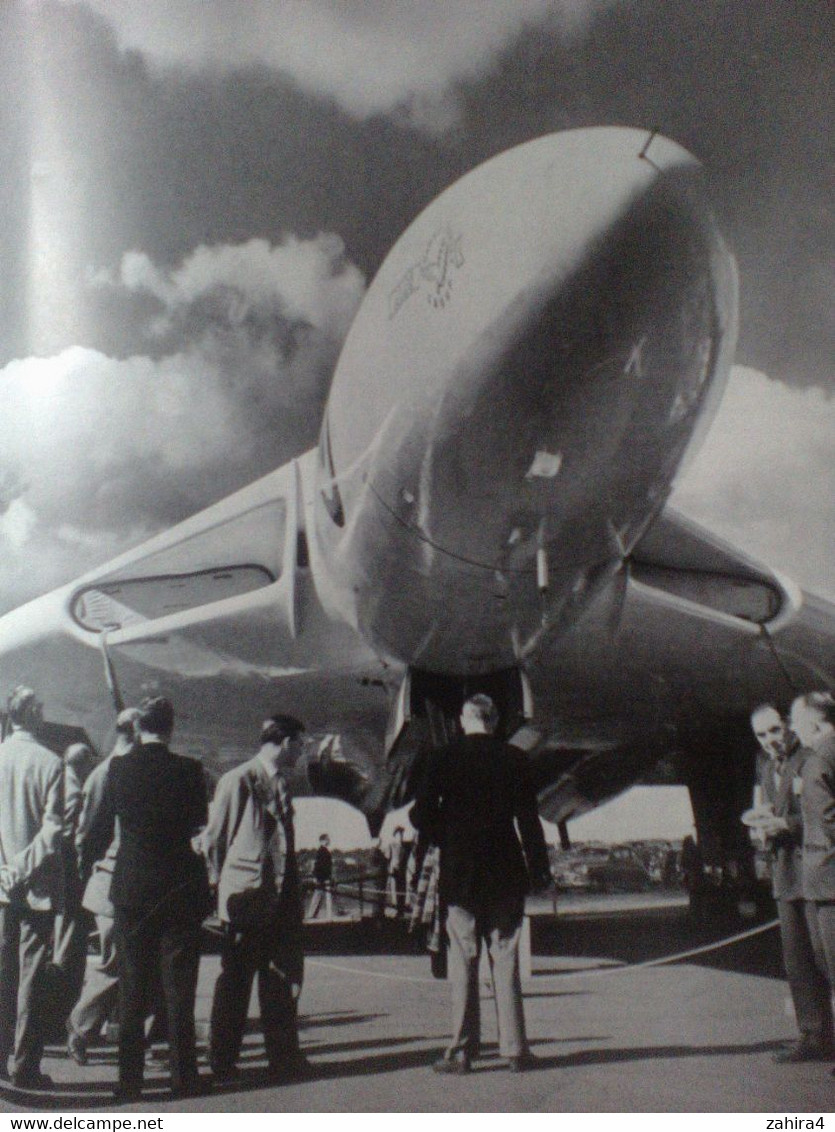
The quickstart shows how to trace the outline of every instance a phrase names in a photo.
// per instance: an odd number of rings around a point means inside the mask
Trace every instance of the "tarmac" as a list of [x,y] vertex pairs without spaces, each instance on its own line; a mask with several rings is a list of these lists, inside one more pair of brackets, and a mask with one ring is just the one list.
[[[771,1056],[795,1031],[786,1009],[786,984],[776,976],[776,932],[766,932],[757,940],[661,966],[642,965],[685,950],[694,940],[680,907],[604,916],[540,917],[534,923],[532,976],[523,981],[528,1035],[539,1065],[525,1074],[510,1074],[495,1047],[495,1020],[489,988],[482,986],[484,1053],[467,1077],[441,1077],[430,1068],[444,1047],[449,1025],[449,987],[433,977],[425,954],[360,953],[348,948],[350,927],[318,925],[312,938],[300,1008],[302,1047],[314,1070],[311,1080],[282,1086],[267,1083],[254,994],[238,1079],[198,1099],[171,1101],[165,1065],[148,1065],[143,1103],[122,1111],[156,1114],[168,1112],[752,1112],[778,1115],[832,1112],[835,1087],[830,1064],[776,1065]],[[49,1046],[41,1068],[55,1080],[50,1092],[28,1093],[3,1089],[0,1111],[99,1112],[111,1109],[116,1072],[116,1047],[105,1043],[91,1049],[89,1065],[78,1068],[59,1046]],[[201,1073],[207,1077],[205,1033],[219,958],[206,954],[201,962],[197,1009]]]

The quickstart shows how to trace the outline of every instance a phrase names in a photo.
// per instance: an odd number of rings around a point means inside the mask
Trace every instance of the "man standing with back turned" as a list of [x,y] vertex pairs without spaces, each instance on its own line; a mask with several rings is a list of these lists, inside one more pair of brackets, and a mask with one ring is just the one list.
[[19,685],[9,697],[8,714],[13,733],[0,745],[0,1078],[6,1078],[8,1056],[13,1053],[11,1080],[20,1088],[48,1088],[53,1082],[39,1071],[44,1043],[43,1025],[44,1011],[40,986],[53,924],[53,913],[61,894],[61,863],[59,855],[62,823],[62,760],[37,741],[36,734],[41,722],[41,705],[33,690]]
[[110,894],[115,910],[115,934],[119,971],[119,1084],[115,1095],[118,1101],[133,1102],[140,1099],[144,1073],[145,1045],[144,1024],[156,978],[160,978],[166,1003],[171,1061],[171,1087],[174,1097],[194,1096],[201,1091],[196,1062],[194,1015],[201,923],[208,910],[208,881],[204,861],[192,850],[191,840],[205,824],[208,810],[205,777],[198,761],[174,754],[168,747],[174,724],[173,704],[162,696],[143,700],[136,718],[137,745],[109,764],[101,805],[88,834],[88,849],[91,860],[103,855],[111,843],[117,820],[120,836]]
[[468,1073],[479,1048],[479,959],[482,938],[487,942],[493,979],[499,1037],[499,1051],[513,1073],[523,1071],[535,1064],[526,1039],[518,952],[527,890],[547,888],[551,881],[546,844],[523,756],[494,735],[499,716],[491,699],[480,693],[465,700],[460,717],[464,737],[432,755],[410,816],[415,827],[440,848],[440,898],[448,906],[449,976],[452,986],[453,1035],[445,1054],[434,1066],[436,1073]]
[[751,716],[752,728],[765,757],[758,765],[758,780],[762,804],[770,808],[773,818],[760,828],[770,855],[773,894],[777,905],[784,962],[792,997],[800,1039],[773,1055],[778,1064],[826,1059],[833,1055],[833,1021],[827,980],[817,967],[807,922],[802,884],[803,824],[801,806],[801,773],[806,754],[778,711],[768,703],[755,708]]

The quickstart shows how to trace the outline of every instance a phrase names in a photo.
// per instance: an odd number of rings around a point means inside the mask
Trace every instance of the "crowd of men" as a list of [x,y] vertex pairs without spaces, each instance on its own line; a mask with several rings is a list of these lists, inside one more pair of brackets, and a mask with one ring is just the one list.
[[[175,713],[169,700],[157,696],[118,714],[115,748],[99,765],[85,744],[73,744],[60,759],[38,739],[43,709],[34,691],[19,686],[8,699],[8,735],[0,746],[0,1077],[23,1089],[48,1089],[53,1082],[40,1070],[46,1034],[45,970],[59,969],[69,990],[66,1019],[68,1057],[85,1065],[89,1046],[118,1005],[118,1102],[140,1100],[150,1033],[167,1038],[172,1095],[189,1098],[236,1077],[253,981],[257,978],[261,1025],[270,1081],[305,1079],[313,1071],[299,1048],[297,1007],[303,979],[302,889],[296,855],[293,806],[281,768],[298,761],[304,728],[298,719],[279,713],[263,722],[256,756],[221,777],[210,805],[201,764],[170,751]],[[422,877],[423,895],[444,910],[452,1004],[452,1037],[433,1069],[444,1074],[467,1074],[480,1051],[479,956],[486,945],[493,977],[500,1054],[513,1073],[536,1065],[526,1037],[519,964],[525,894],[552,884],[545,841],[523,755],[497,736],[498,712],[489,697],[479,694],[466,699],[460,715],[461,738],[429,757],[410,816],[438,875]],[[834,1048],[831,993],[835,983],[835,698],[817,691],[794,701],[788,722],[770,704],[756,708],[751,723],[763,753],[751,824],[769,848],[784,952],[801,1037],[776,1055],[779,1061],[832,1060]],[[210,1077],[198,1074],[194,1016],[202,922],[215,905],[222,930],[221,966],[212,1001],[209,1043]],[[316,912],[333,890],[328,837],[323,834],[314,871]],[[401,828],[386,862],[395,904],[404,890]],[[88,942],[94,918],[99,952],[88,961]]]

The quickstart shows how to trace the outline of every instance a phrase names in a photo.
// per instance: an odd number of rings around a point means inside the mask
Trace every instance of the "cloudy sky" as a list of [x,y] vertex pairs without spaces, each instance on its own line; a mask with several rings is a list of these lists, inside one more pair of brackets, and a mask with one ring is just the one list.
[[658,128],[696,153],[710,170],[719,214],[741,265],[742,319],[737,369],[705,450],[676,497],[688,513],[810,586],[835,597],[835,444],[832,180],[833,16],[829,0],[701,0],[239,0],[86,0],[4,0],[0,13],[0,611],[35,596],[257,477],[312,444],[342,339],[374,273],[403,227],[448,183],[488,156],[545,132],[598,123]]

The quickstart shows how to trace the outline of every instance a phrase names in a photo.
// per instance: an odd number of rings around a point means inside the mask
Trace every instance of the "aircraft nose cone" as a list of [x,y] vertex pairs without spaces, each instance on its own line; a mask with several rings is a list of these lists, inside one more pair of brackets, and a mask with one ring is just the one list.
[[[736,294],[734,265],[703,198],[699,163],[676,144],[635,130],[601,128],[548,136],[500,155],[453,184],[422,213],[396,244],[373,282],[346,342],[333,384],[323,435],[323,497],[333,484],[339,489],[342,515],[331,509],[330,520],[345,529],[343,560],[360,560],[377,522],[414,535],[414,550],[398,552],[397,567],[428,595],[432,578],[458,569],[463,592],[474,586],[468,567],[489,571],[492,606],[486,636],[529,617],[547,570],[553,610],[578,600],[624,556],[662,505],[690,442],[720,395],[734,345]],[[366,576],[358,565],[354,593],[366,593]],[[433,640],[446,613],[428,616]],[[385,599],[368,593],[375,608]]]

